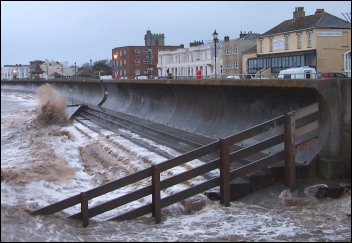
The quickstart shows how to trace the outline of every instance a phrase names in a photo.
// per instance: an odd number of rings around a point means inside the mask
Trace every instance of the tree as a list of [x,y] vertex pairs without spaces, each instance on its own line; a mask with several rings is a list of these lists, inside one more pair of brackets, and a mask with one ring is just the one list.
[[87,62],[85,63],[81,66],[81,69],[90,70],[92,69],[91,64]]
[[95,72],[99,72],[101,76],[102,75],[112,75],[112,71],[111,64],[110,66],[108,60],[101,60],[96,62],[95,62],[92,68],[92,70],[95,74]]

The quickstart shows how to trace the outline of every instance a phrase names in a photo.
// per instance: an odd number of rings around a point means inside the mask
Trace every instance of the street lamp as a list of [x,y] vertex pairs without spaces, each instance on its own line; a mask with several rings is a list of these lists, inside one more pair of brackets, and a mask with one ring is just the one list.
[[75,79],[76,77],[76,62],[74,63],[75,65]]
[[48,63],[46,63],[46,80],[48,80]]
[[214,49],[215,65],[215,80],[217,77],[217,72],[216,59],[217,55],[216,51],[216,47],[218,39],[218,34],[215,29],[214,32],[212,35],[213,35]]
[[151,77],[151,69],[152,71],[151,67],[152,65],[151,60],[152,62],[151,58],[152,50],[149,46],[148,51],[148,56],[149,54],[148,61],[148,75],[150,79]]
[[117,76],[117,63],[116,63],[118,58],[118,54],[116,52],[113,56],[114,62],[113,66],[114,78],[117,78],[118,74]]
[[17,75],[16,72],[17,72],[14,68],[13,71],[13,79],[16,79]]

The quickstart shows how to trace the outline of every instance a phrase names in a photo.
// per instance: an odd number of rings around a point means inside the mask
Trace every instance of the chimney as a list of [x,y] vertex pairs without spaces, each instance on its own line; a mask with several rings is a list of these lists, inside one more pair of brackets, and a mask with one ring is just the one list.
[[240,38],[243,38],[247,36],[247,33],[245,31],[241,31],[240,34]]
[[297,18],[304,17],[305,15],[304,7],[296,7],[294,12],[293,13],[293,19],[296,20]]
[[204,45],[204,42],[202,41],[193,41],[195,42],[190,42],[190,47],[198,46],[203,45]]
[[324,13],[324,9],[316,9],[316,10],[315,14],[319,14]]
[[224,36],[224,42],[228,42],[229,40],[229,36]]

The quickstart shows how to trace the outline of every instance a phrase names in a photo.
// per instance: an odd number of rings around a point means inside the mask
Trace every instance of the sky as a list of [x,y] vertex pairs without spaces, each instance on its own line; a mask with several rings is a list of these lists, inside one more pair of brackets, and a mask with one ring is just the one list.
[[[248,195],[230,203],[230,207],[225,207],[217,201],[211,201],[202,194],[195,195],[185,203],[176,203],[162,209],[161,223],[155,224],[154,218],[148,214],[137,219],[119,222],[107,220],[133,207],[139,207],[152,200],[150,196],[101,214],[90,219],[88,227],[83,228],[81,220],[75,221],[66,217],[80,211],[80,204],[66,209],[61,213],[45,216],[32,216],[29,212],[52,204],[140,170],[162,162],[166,159],[131,142],[121,134],[105,130],[95,132],[76,121],[64,126],[58,125],[43,127],[33,121],[42,115],[35,110],[42,105],[48,107],[58,107],[58,109],[46,110],[46,115],[56,114],[62,103],[62,97],[47,85],[37,91],[37,95],[16,93],[1,92],[1,242],[104,242],[108,241],[135,242],[189,242],[200,241],[217,242],[221,241],[232,242],[258,241],[273,242],[349,242],[351,238],[351,194],[345,193],[342,198],[317,200],[303,195],[305,188],[322,183],[336,186],[335,181],[297,180],[297,191],[291,193],[280,183]],[[89,201],[90,208],[135,190],[149,183],[144,181],[132,184]],[[192,167],[200,166],[201,162],[194,159],[185,166],[178,166],[161,174],[162,179],[173,176]],[[205,180],[202,176],[185,183],[176,185],[162,192],[161,196],[169,195]],[[176,156],[178,153],[169,148],[162,146],[165,152]],[[91,129],[97,126],[93,124],[88,124]],[[148,142],[152,141],[140,137]]]
[[205,43],[211,39],[215,28],[220,38],[228,35],[231,39],[238,38],[240,31],[250,31],[261,34],[274,27],[284,21],[292,18],[295,7],[304,7],[305,15],[313,15],[316,9],[320,8],[337,17],[345,19],[342,13],[350,15],[351,1],[270,1],[263,2],[255,1],[21,1],[1,1],[1,66],[19,64],[28,65],[29,61],[46,59],[65,62],[70,66],[76,62],[78,66],[87,63],[105,59],[111,59],[111,50],[116,47],[129,46],[144,46],[144,36],[149,29],[154,34],[165,34],[165,45],[178,45],[183,44],[188,48],[190,42],[203,40]]

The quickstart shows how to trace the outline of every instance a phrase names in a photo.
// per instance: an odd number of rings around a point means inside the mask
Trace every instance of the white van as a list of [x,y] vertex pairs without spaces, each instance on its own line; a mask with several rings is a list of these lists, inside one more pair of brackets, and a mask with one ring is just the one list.
[[240,79],[240,76],[238,75],[229,75],[231,76],[227,76],[226,79]]
[[316,75],[317,75],[315,68],[307,67],[309,66],[304,66],[300,67],[297,67],[291,68],[284,70],[280,71],[280,72],[278,76],[279,79],[316,79]]
[[148,79],[148,76],[136,76],[135,79]]

